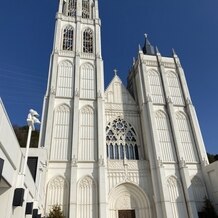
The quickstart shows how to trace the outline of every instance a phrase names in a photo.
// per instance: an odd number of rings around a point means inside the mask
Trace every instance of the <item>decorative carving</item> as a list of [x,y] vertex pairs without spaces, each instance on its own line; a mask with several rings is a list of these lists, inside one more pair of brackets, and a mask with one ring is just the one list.
[[192,105],[192,103],[191,99],[187,97],[186,102],[187,105]]
[[207,166],[209,164],[207,158],[204,157],[202,160],[202,162],[203,166]]
[[177,57],[176,61],[176,64],[179,69],[181,66],[179,59]]
[[105,165],[103,156],[101,155],[99,159],[99,165],[100,167],[104,167]]
[[78,160],[77,159],[75,155],[74,155],[72,159],[71,166],[73,167],[77,167]]
[[167,102],[170,104],[174,103],[173,102],[171,97],[169,95],[167,98]]
[[98,53],[95,55],[97,56],[95,57],[100,59],[101,57],[100,53]]
[[150,66],[157,67],[158,65],[157,61],[151,61],[143,60],[143,63],[147,65],[148,66]]
[[163,166],[163,160],[162,162],[160,155],[157,160],[157,163],[160,168],[164,167]]
[[93,185],[93,180],[88,176],[84,178],[80,183],[80,188],[92,187]]
[[146,99],[146,103],[151,102],[152,102],[152,98],[151,98],[150,94],[147,94]]
[[51,181],[49,183],[49,189],[51,190],[54,189],[52,190],[57,190],[58,188],[62,188],[66,186],[66,182],[63,177],[59,176],[57,177],[56,177]]
[[185,168],[186,167],[186,163],[184,159],[182,157],[179,162],[180,169],[181,168]]
[[98,98],[102,98],[102,94],[100,90],[98,92]]
[[50,90],[50,94],[55,96],[56,94],[56,89],[52,86]]
[[175,69],[175,64],[173,63],[167,63],[165,62],[163,63],[164,67],[168,68],[172,68]]
[[78,51],[76,51],[76,56],[80,56],[80,52]]
[[75,93],[74,91],[74,96],[77,97],[79,97],[79,91],[76,87]]

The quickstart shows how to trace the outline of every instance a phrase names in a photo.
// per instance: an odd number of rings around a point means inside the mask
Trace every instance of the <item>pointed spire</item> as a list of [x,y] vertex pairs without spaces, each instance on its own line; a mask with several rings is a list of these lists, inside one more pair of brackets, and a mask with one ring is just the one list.
[[172,50],[172,55],[175,57],[177,57],[177,55],[173,47]]
[[133,57],[133,65],[135,65],[136,59],[135,61],[135,57]]
[[140,53],[142,50],[140,43],[138,46],[139,50]]
[[153,46],[151,44],[148,39],[148,34],[145,33],[144,35],[145,37],[145,41],[143,49],[143,53],[149,55],[155,55],[155,51]]
[[160,55],[160,53],[158,47],[156,45],[156,54],[159,55]]

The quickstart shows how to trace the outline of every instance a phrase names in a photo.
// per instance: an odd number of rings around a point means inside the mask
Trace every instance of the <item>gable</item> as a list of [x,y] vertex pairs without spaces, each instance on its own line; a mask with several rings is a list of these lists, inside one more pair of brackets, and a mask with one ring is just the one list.
[[107,88],[105,92],[105,103],[120,104],[129,104],[136,105],[136,104],[133,98],[125,87],[120,79],[116,74],[113,79]]

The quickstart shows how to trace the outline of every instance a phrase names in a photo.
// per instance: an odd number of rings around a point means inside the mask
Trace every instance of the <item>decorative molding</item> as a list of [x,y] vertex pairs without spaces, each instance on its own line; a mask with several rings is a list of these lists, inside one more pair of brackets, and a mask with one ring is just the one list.
[[101,57],[100,53],[97,53],[96,56],[96,58],[101,59]]
[[167,98],[167,103],[172,104],[173,102],[171,97],[169,95]]
[[100,90],[98,92],[98,98],[102,98],[102,94]]
[[207,158],[204,157],[202,160],[203,167],[204,166],[205,166],[209,165]]
[[171,63],[163,62],[163,66],[167,68],[171,68],[175,69],[176,67],[174,63]]
[[80,57],[78,56],[80,56],[80,52],[78,51],[76,51],[76,56]]
[[187,97],[186,100],[186,104],[189,105],[193,105],[191,99]]
[[175,61],[178,68],[181,68],[181,64],[178,58],[176,58],[176,61]]
[[151,98],[150,94],[147,94],[146,99],[146,103],[152,102],[152,98]]
[[187,166],[185,161],[182,157],[179,162],[180,169],[181,168],[186,168]]
[[71,166],[73,167],[77,167],[78,160],[77,159],[75,155],[74,155],[72,159]]
[[56,53],[57,53],[61,56],[74,57],[75,56],[75,52],[73,51],[62,50],[60,51],[56,51]]
[[80,91],[76,88],[74,92],[74,96],[77,97],[81,96],[80,95],[79,92]]
[[116,111],[123,111],[121,112],[127,111],[133,113],[138,113],[138,107],[136,105],[128,104],[111,103],[107,103],[106,101],[105,106],[105,110],[110,112],[113,111],[113,112]]
[[151,61],[143,60],[142,63],[147,64],[145,65],[150,66],[157,67],[158,65],[157,61]]
[[157,160],[157,163],[160,168],[161,168],[165,167],[163,165],[163,160],[162,162],[160,155]]
[[50,90],[50,94],[54,96],[56,95],[56,89],[52,86]]
[[85,188],[91,188],[94,184],[92,179],[88,176],[86,176],[79,184],[80,188],[84,189]]
[[105,167],[104,159],[102,155],[101,155],[99,159],[99,167]]

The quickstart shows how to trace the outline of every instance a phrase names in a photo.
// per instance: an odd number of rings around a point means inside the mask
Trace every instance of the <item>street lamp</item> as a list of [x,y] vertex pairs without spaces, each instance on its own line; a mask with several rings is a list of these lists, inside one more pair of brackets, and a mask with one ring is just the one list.
[[40,122],[38,118],[36,118],[40,116],[39,115],[35,110],[31,109],[30,108],[29,113],[27,119],[27,123],[29,127],[28,131],[28,135],[27,139],[25,157],[22,171],[21,172],[21,182],[20,187],[22,188],[16,188],[14,192],[13,205],[14,206],[22,206],[23,204],[24,198],[23,200],[24,194],[24,188],[25,188],[24,184],[26,172],[27,163],[28,159],[28,155],[29,151],[31,136],[33,130],[34,132],[35,128],[34,124],[40,124]]
[[34,123],[35,124],[40,124],[40,122],[38,118],[36,118],[40,116],[39,115],[35,110],[31,109],[30,108],[29,113],[27,119],[27,123],[29,127],[28,132],[28,134],[26,146],[26,150],[24,164],[23,163],[22,178],[21,185],[24,186],[24,181],[26,170],[27,165],[28,157],[29,150],[31,137],[32,131],[36,130],[35,129]]

